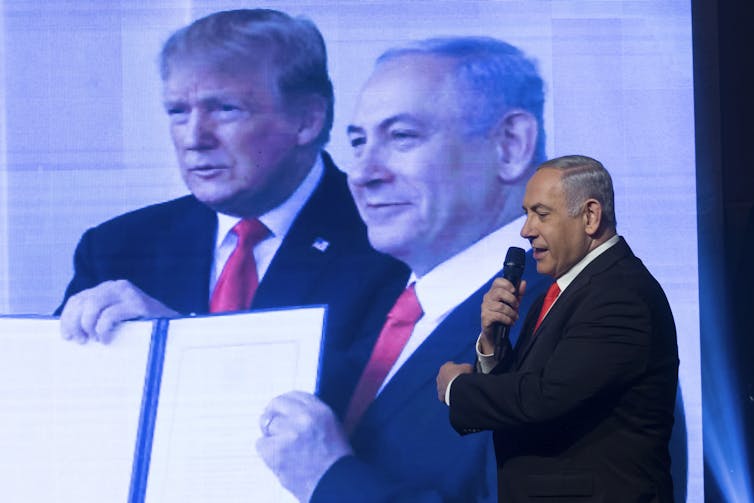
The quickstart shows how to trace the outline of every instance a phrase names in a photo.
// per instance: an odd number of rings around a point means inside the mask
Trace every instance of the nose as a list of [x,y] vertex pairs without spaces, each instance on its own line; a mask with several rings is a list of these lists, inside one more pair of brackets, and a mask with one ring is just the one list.
[[186,121],[182,126],[183,131],[181,137],[184,148],[191,150],[204,150],[214,148],[217,144],[218,140],[215,134],[215,125],[211,118],[206,114],[199,110],[192,110]]
[[531,218],[528,214],[521,229],[520,233],[521,237],[522,237],[530,241],[536,237],[534,229],[531,223]]
[[388,180],[392,175],[389,166],[386,150],[378,145],[365,145],[355,154],[355,158],[353,162],[346,172],[350,184],[357,186],[365,186],[370,185]]

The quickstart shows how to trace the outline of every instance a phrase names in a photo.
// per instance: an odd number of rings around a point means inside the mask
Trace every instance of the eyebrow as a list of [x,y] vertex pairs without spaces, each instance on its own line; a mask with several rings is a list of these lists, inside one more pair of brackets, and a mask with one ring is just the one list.
[[529,210],[534,211],[536,212],[537,210],[544,209],[552,212],[552,208],[548,206],[541,203],[537,203],[527,208],[526,206],[522,206],[522,208],[525,212]]
[[[227,101],[244,101],[254,100],[255,96],[253,92],[235,92],[219,89],[221,90],[209,90],[194,96],[196,102],[201,104],[216,103]],[[164,103],[171,102],[189,102],[193,100],[188,99],[180,92],[173,93],[169,92],[163,92],[162,99]]]
[[[406,113],[400,113],[382,120],[378,125],[378,129],[385,130],[397,122],[403,122],[401,121],[410,122],[416,124],[422,124],[422,122],[413,115]],[[365,130],[363,127],[355,125],[348,125],[346,129],[347,134],[364,134]]]
[[352,125],[348,125],[346,129],[346,133],[349,134],[363,134],[365,130],[361,127],[356,126]]

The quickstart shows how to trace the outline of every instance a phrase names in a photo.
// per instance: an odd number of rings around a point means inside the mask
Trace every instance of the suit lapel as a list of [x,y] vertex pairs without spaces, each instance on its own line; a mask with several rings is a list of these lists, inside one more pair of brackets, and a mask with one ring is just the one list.
[[544,296],[537,300],[527,318],[525,328],[525,337],[521,340],[522,344],[516,347],[518,364],[521,368],[532,349],[541,338],[560,337],[560,328],[571,313],[573,300],[578,296],[578,292],[589,284],[593,276],[600,273],[609,268],[616,262],[633,254],[621,236],[618,243],[607,250],[590,263],[571,283],[562,293],[536,331],[532,331],[543,303]]
[[[308,302],[310,292],[322,282],[329,265],[337,258],[344,239],[348,236],[353,236],[354,218],[359,219],[346,184],[344,175],[338,171],[327,154],[323,153],[325,169],[322,179],[312,195],[296,217],[294,222],[277,252],[257,291],[252,307],[256,309],[287,305],[300,305]],[[296,285],[296,288],[280,288],[280,285]],[[363,225],[360,220],[356,220],[354,225]]]
[[154,280],[150,280],[159,288],[168,288],[158,298],[165,299],[165,303],[182,313],[204,313],[208,312],[209,286],[209,279],[213,258],[217,219],[214,212],[191,196],[187,196],[177,208],[173,224],[166,227],[159,245],[161,249],[156,255],[158,259]]
[[544,294],[542,294],[532,303],[531,308],[526,317],[522,328],[520,337],[515,347],[516,359],[516,367],[519,368],[521,363],[524,359],[531,347],[534,341],[534,327],[539,313],[542,307],[544,299]]

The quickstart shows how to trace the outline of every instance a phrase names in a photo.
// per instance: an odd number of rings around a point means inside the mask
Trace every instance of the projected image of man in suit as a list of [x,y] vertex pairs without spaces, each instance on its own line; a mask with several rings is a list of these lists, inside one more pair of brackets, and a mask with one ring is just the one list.
[[[174,33],[164,45],[160,57],[164,104],[181,175],[191,195],[131,212],[88,230],[81,239],[74,256],[75,274],[66,291],[61,318],[64,337],[82,341],[90,339],[107,340],[114,326],[126,319],[311,304],[329,305],[328,328],[340,330],[352,320],[359,320],[374,288],[394,271],[405,274],[402,264],[372,250],[346,184],[346,179],[323,150],[333,121],[333,94],[323,37],[310,21],[271,10],[255,9],[219,12],[195,21]],[[253,246],[241,250],[242,234],[236,227],[243,220],[256,229]],[[240,276],[242,270],[246,285],[227,287]]]
[[510,325],[517,317],[518,300],[511,283],[498,278],[482,301],[482,333],[480,337],[479,362],[482,372],[475,373],[469,364],[445,363],[437,375],[438,398],[450,405],[450,423],[462,434],[494,430],[500,501],[525,502],[553,498],[619,502],[651,501],[673,502],[669,449],[679,365],[674,319],[663,290],[616,230],[612,181],[602,164],[585,156],[566,156],[543,163],[528,183],[523,203],[526,219],[520,234],[530,240],[538,271],[556,279],[544,299],[540,297],[526,317],[516,348],[508,342],[498,360],[492,353],[494,327],[499,323]]
[[[434,398],[436,368],[450,357],[473,362],[475,345],[460,334],[478,326],[478,305],[492,278],[499,274],[505,252],[510,245],[528,245],[518,235],[521,199],[528,176],[544,155],[542,116],[544,100],[543,84],[535,65],[518,48],[492,38],[461,37],[424,40],[384,53],[361,91],[348,130],[355,161],[345,172],[373,247],[405,262],[413,271],[392,294],[381,299],[365,320],[364,326],[340,361],[338,379],[331,379],[321,392],[330,408],[309,394],[295,393],[281,396],[270,404],[262,422],[264,436],[258,444],[259,452],[287,488],[302,501],[412,501],[496,501],[494,462],[490,437],[460,438],[447,423],[447,411]],[[383,365],[387,347],[399,338],[390,321],[406,310],[415,314],[410,328],[401,332],[401,348],[391,348],[393,359]],[[547,286],[531,261],[527,277],[532,287]],[[406,309],[401,299],[412,299]]]

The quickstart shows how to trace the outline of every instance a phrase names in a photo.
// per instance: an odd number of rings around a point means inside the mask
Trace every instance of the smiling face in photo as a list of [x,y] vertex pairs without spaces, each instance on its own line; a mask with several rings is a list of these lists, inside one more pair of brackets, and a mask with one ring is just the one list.
[[349,185],[361,215],[367,225],[370,242],[375,248],[407,262],[417,274],[422,274],[478,239],[481,233],[479,222],[496,187],[494,166],[495,144],[486,137],[465,135],[466,128],[458,87],[452,72],[453,59],[423,55],[406,55],[379,64],[361,92],[348,132],[354,155],[353,164],[347,170]]

